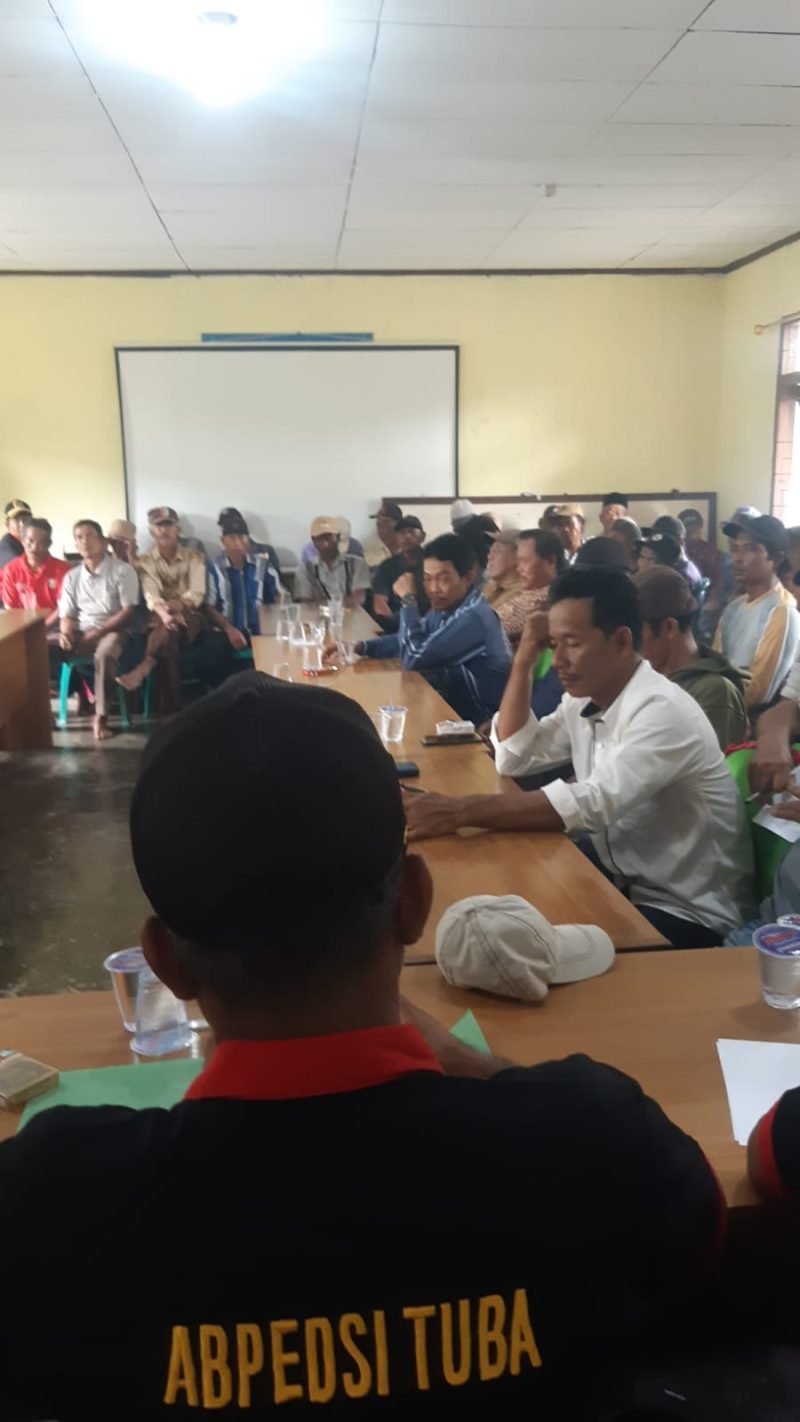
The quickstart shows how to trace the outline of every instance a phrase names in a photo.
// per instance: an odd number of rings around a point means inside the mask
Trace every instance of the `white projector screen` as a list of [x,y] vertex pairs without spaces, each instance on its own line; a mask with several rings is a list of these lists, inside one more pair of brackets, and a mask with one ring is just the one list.
[[457,491],[458,352],[456,347],[212,347],[120,348],[116,350],[129,517],[138,525],[140,546],[149,547],[146,510],[157,505],[172,505],[180,513],[184,532],[203,539],[210,553],[218,548],[217,512],[228,504],[242,510],[256,539],[272,543],[290,566],[308,539],[309,520],[320,513],[350,518],[354,536],[364,541],[374,527],[369,518],[386,491],[453,498]]

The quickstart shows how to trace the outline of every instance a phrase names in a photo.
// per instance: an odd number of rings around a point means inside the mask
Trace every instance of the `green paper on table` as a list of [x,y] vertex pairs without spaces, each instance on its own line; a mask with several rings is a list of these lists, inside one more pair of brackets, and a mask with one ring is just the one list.
[[63,1072],[58,1087],[52,1092],[29,1102],[21,1116],[20,1128],[41,1112],[57,1106],[87,1106],[114,1105],[140,1109],[151,1107],[171,1107],[182,1099],[190,1084],[203,1068],[203,1059],[185,1058],[166,1061]]
[[[138,1109],[154,1107],[170,1108],[183,1098],[190,1084],[203,1068],[202,1059],[185,1059],[63,1072],[56,1090],[28,1103],[21,1116],[20,1129],[37,1114],[57,1106],[89,1106],[114,1105]],[[452,1029],[452,1034],[466,1045],[485,1055],[490,1055],[490,1048],[473,1013],[468,1010]]]
[[469,1047],[485,1056],[491,1056],[491,1050],[480,1026],[472,1011],[468,1010],[450,1030],[452,1035]]

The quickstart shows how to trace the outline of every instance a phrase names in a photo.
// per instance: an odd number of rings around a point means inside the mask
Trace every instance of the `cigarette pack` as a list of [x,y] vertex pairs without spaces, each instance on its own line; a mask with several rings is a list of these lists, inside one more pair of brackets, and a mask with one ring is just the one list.
[[0,1057],[0,1108],[9,1109],[20,1105],[55,1088],[59,1081],[59,1072],[54,1068],[16,1052]]

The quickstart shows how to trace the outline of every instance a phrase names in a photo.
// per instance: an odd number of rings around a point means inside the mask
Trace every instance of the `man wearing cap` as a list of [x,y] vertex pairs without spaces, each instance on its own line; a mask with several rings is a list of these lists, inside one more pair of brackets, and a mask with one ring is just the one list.
[[375,537],[367,543],[364,554],[365,559],[370,569],[374,569],[389,558],[400,552],[399,538],[397,532],[397,525],[403,517],[402,508],[396,503],[384,500],[376,513],[369,516],[375,523]]
[[477,516],[478,511],[472,501],[466,498],[456,498],[451,505],[450,510],[451,529],[455,533],[460,534],[468,523]]
[[548,511],[550,523],[560,537],[565,550],[568,564],[573,564],[584,538],[585,518],[582,507],[577,504],[558,504],[551,507]]
[[603,536],[610,537],[615,520],[628,516],[628,500],[626,495],[614,491],[604,496],[599,517]]
[[418,608],[423,615],[429,611],[430,604],[425,591],[422,549],[425,539],[425,531],[419,518],[412,514],[400,519],[395,529],[399,544],[399,552],[381,563],[373,574],[373,596],[371,612],[379,621],[385,632],[397,631],[402,601],[394,589],[398,579],[408,572],[413,576]]
[[688,555],[702,576],[709,581],[708,600],[717,596],[722,577],[722,564],[720,550],[703,537],[704,521],[699,511],[693,508],[688,508],[680,512],[679,519],[684,526],[686,537],[686,547]]
[[643,626],[642,653],[653,668],[681,687],[695,699],[711,723],[723,752],[731,745],[740,745],[747,737],[748,720],[745,702],[746,678],[726,657],[706,646],[698,646],[693,633],[693,623],[697,607],[685,581],[675,569],[653,568],[636,574],[634,581],[639,597]]
[[23,551],[22,534],[26,522],[32,515],[31,506],[21,499],[13,499],[4,506],[4,515],[6,532],[0,540],[0,570],[14,559],[20,557]]
[[106,537],[96,520],[79,520],[73,531],[74,541],[82,560],[78,567],[72,567],[63,580],[58,607],[60,619],[60,649],[70,658],[91,658],[94,662],[94,738],[99,741],[108,739],[112,734],[108,724],[109,694],[140,596],[139,578],[133,568],[121,560],[110,556]]
[[564,831],[588,838],[592,854],[606,873],[674,947],[716,946],[749,916],[752,906],[752,846],[740,797],[709,721],[687,692],[653,670],[640,656],[642,625],[637,593],[628,574],[605,569],[573,568],[562,574],[552,588],[548,638],[554,650],[554,665],[565,693],[557,711],[538,720],[530,706],[532,676],[539,650],[534,633],[524,634],[492,733],[498,773],[520,779],[572,761],[575,782],[558,779],[531,793],[447,797],[429,794],[409,798],[407,814],[414,839],[453,833],[469,825],[495,830]]
[[[522,563],[527,569],[534,565],[541,575],[544,570],[532,542],[534,534],[529,531],[522,535],[513,530],[499,530],[493,537],[487,567],[488,579],[483,588],[483,596],[497,614],[501,624],[512,646],[517,643],[531,613],[544,606],[547,600],[547,585],[530,585],[523,575],[519,554],[522,548]],[[541,538],[548,538],[543,532],[535,530]],[[528,541],[528,548],[523,548],[524,539]]]
[[[702,585],[702,574],[686,553],[686,529],[680,519],[667,515],[662,515],[657,518],[652,526],[642,528],[642,537],[646,545],[657,535],[665,535],[678,545],[678,557],[674,565],[687,582],[693,595],[697,595]],[[659,560],[666,564],[667,560]]]
[[337,520],[330,516],[319,516],[313,520],[310,531],[315,552],[315,558],[302,562],[295,577],[294,589],[296,601],[325,604],[333,596],[341,597],[347,606],[363,606],[366,591],[373,584],[365,559],[351,554],[341,554],[339,547],[339,531]]
[[[276,549],[270,544],[255,540],[250,533],[248,541],[248,553],[255,555],[260,554],[266,556],[272,568],[280,581],[281,575],[280,561]],[[220,510],[217,521],[218,526],[221,530],[223,524],[232,518],[246,522],[240,510],[233,506],[228,506]]]
[[[351,554],[360,558],[364,558],[364,548],[360,541],[352,537],[352,525],[349,519],[342,516],[336,516],[334,520],[336,526],[339,551],[342,555]],[[301,555],[301,562],[314,561],[317,555],[317,550],[312,538],[303,549]]]
[[109,527],[107,538],[112,555],[133,566],[137,563],[138,556],[137,533],[135,524],[131,520],[121,519],[115,519]]
[[24,526],[22,535],[23,553],[8,564],[0,575],[0,589],[4,606],[8,609],[34,608],[48,611],[45,622],[48,629],[58,627],[58,601],[64,579],[70,571],[71,564],[51,556],[52,528],[47,519],[31,518]]
[[730,539],[734,576],[746,590],[729,603],[722,614],[715,637],[714,648],[726,656],[741,670],[750,673],[745,700],[751,713],[767,706],[779,695],[792,667],[800,645],[800,617],[793,596],[780,582],[789,538],[781,521],[767,515],[752,519],[744,516],[723,526],[723,533]]
[[222,552],[208,568],[209,584],[209,607],[221,615],[223,631],[230,627],[238,631],[241,640],[237,645],[242,646],[260,631],[259,606],[274,603],[279,597],[279,581],[266,556],[250,553],[250,538],[248,525],[241,516],[231,514],[221,525]]
[[[401,601],[399,632],[356,644],[357,653],[376,659],[400,658],[405,669],[419,671],[460,717],[482,725],[499,706],[511,664],[511,649],[496,614],[488,605],[475,584],[476,570],[474,554],[457,534],[443,534],[423,548],[425,590],[431,609],[422,617],[418,606],[414,574],[406,572],[398,579],[393,588]],[[335,648],[325,655],[335,657]]]
[[144,657],[133,669],[119,677],[120,684],[129,692],[138,689],[158,664],[159,674],[156,686],[160,710],[167,714],[174,712],[180,704],[180,655],[183,648],[192,647],[196,673],[211,685],[218,685],[228,673],[230,660],[229,642],[211,626],[206,610],[207,590],[207,567],[205,558],[199,551],[181,544],[179,520],[175,508],[160,506],[148,511],[148,522],[155,546],[139,558],[137,565],[150,621]]
[[[690,1306],[724,1231],[725,1202],[701,1150],[627,1075],[580,1055],[527,1068],[471,1050],[399,994],[404,949],[422,936],[433,888],[425,860],[405,849],[405,817],[395,766],[361,707],[331,690],[288,685],[249,670],[156,729],[144,751],[131,806],[132,859],[152,910],[140,939],[149,965],[182,1000],[198,998],[212,1031],[213,1052],[172,1110],[100,1106],[45,1111],[0,1148],[4,1289],[11,1300],[0,1336],[3,1414],[18,1417],[149,1418],[212,1414],[411,1418],[617,1416],[641,1336],[660,1338],[664,1310]],[[311,872],[292,832],[311,805],[319,852]],[[134,1221],[138,1258],[120,1278],[119,1221]]]

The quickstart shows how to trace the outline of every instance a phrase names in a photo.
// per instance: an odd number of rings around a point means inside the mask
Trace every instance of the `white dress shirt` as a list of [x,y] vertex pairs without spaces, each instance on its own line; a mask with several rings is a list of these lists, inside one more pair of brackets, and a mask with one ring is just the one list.
[[752,911],[752,845],[741,800],[707,716],[686,692],[642,661],[623,691],[604,713],[587,700],[565,694],[557,711],[538,722],[532,712],[526,725],[502,743],[497,738],[497,716],[491,725],[498,773],[516,778],[572,761],[576,779],[571,785],[560,778],[542,789],[569,832],[589,832],[600,859],[635,904],[653,907],[726,934],[740,925]]

